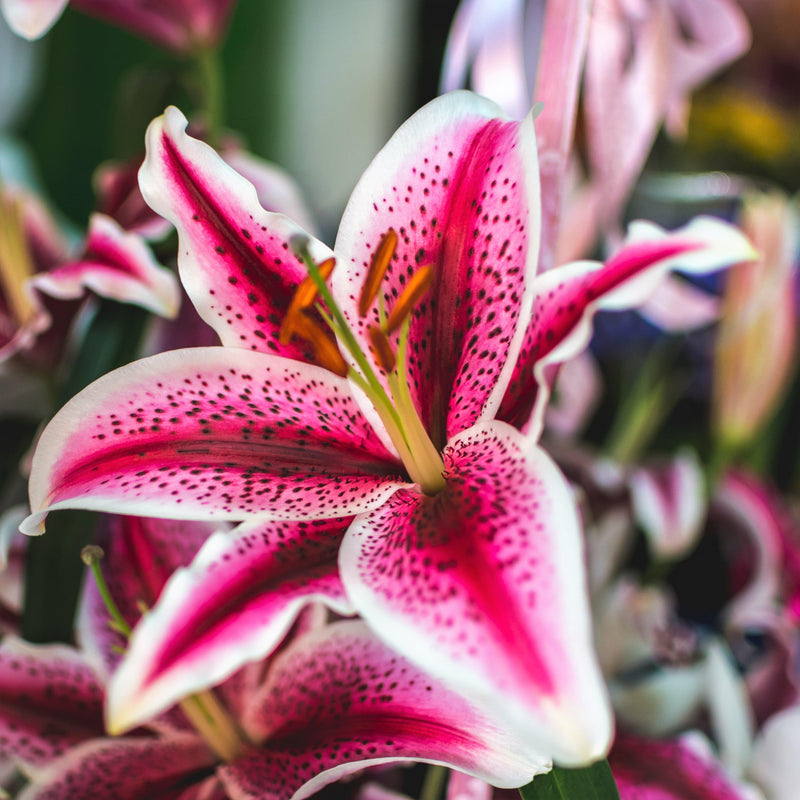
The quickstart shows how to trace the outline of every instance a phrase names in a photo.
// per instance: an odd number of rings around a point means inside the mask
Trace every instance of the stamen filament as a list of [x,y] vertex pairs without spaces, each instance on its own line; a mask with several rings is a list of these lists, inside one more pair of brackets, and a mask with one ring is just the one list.
[[181,709],[212,750],[216,754],[225,762],[229,762],[235,759],[241,752],[243,748],[242,735],[214,694],[210,690],[195,694],[181,701],[180,705]]
[[109,625],[129,639],[132,630],[122,615],[112,597],[100,567],[100,562],[104,556],[104,551],[98,545],[88,545],[81,550],[81,558],[91,570],[100,595],[112,619]]

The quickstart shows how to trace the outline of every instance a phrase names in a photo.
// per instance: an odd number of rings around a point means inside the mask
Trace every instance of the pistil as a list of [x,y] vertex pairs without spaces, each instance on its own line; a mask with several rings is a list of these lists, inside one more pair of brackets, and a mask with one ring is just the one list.
[[[372,403],[410,476],[428,494],[436,494],[444,488],[443,461],[424,428],[409,393],[406,369],[408,327],[411,311],[430,285],[431,267],[423,267],[415,273],[390,312],[388,321],[381,305],[380,324],[368,326],[367,331],[376,364],[386,375],[391,397],[387,393],[332,295],[320,268],[309,255],[305,238],[293,242],[294,249],[303,260],[316,287],[320,301],[316,308],[355,363],[355,368],[348,367],[346,374],[365,394]],[[374,256],[359,298],[359,312],[365,317],[379,293],[379,288],[398,243],[396,233],[390,229],[383,237]],[[402,327],[397,357],[394,352],[388,336]],[[309,297],[304,281],[297,290],[305,298]],[[299,332],[298,326],[292,322],[295,332]],[[296,306],[294,300],[289,311]]]

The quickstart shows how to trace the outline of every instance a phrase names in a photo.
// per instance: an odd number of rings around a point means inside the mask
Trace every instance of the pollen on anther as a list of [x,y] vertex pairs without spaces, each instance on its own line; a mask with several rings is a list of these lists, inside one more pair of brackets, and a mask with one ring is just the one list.
[[358,310],[361,317],[365,317],[377,294],[380,285],[396,249],[398,238],[394,229],[390,228],[383,237],[374,254],[360,294]]
[[394,371],[396,364],[396,356],[385,333],[377,326],[373,325],[369,325],[367,329],[368,334],[377,362],[386,373],[390,373]]
[[430,264],[417,269],[408,281],[401,295],[397,300],[388,317],[386,327],[386,332],[391,333],[397,330],[409,315],[412,310],[428,289],[433,279],[433,268]]
[[[288,343],[293,333],[297,332],[298,324],[297,320],[303,310],[311,306],[317,297],[318,291],[315,281],[309,276],[300,283],[293,297],[282,324],[278,340],[284,345]],[[327,281],[335,266],[335,259],[331,257],[320,264],[317,268],[323,281]]]

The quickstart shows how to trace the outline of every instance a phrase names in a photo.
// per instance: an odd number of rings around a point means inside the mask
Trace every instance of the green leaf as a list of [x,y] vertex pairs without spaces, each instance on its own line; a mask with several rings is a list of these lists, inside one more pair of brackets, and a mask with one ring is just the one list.
[[519,789],[522,800],[619,800],[619,795],[615,781],[607,760],[601,760],[588,767],[579,769],[567,769],[556,767],[549,773],[537,776],[533,781]]

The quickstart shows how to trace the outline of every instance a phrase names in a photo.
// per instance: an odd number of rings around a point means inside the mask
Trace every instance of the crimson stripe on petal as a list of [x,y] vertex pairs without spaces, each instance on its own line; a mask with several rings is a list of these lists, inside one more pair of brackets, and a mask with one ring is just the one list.
[[172,106],[163,115],[152,122],[147,133],[147,156],[140,172],[140,187],[147,204],[175,225],[179,236],[178,262],[182,282],[202,318],[216,330],[225,345],[286,356],[313,363],[313,353],[308,344],[294,339],[285,346],[278,341],[281,324],[297,286],[308,273],[289,245],[295,234],[307,239],[311,255],[319,262],[331,256],[330,250],[284,216],[266,212],[259,204],[254,186],[225,163],[211,147],[186,135],[186,118]]
[[344,585],[359,612],[382,638],[410,659],[501,715],[508,726],[543,752],[566,764],[586,763],[603,755],[611,737],[610,709],[592,645],[580,526],[569,485],[546,454],[502,422],[478,424],[455,439],[444,452],[446,488],[434,498],[410,491],[398,492],[379,508],[358,518],[345,536],[339,559]]
[[530,780],[534,773],[548,770],[549,764],[462,698],[438,684],[370,634],[363,622],[339,622],[297,641],[276,662],[260,698],[253,701],[246,727],[266,737],[262,749],[220,769],[220,776],[232,797],[303,798],[338,778],[372,764],[411,759],[445,764],[503,787],[516,787]]
[[135,362],[101,378],[70,401],[51,422],[42,435],[33,462],[30,485],[32,515],[23,526],[24,532],[38,532],[49,508],[77,507],[185,519],[241,519],[258,516],[286,519],[325,518],[357,513],[374,506],[404,482],[395,478],[402,470],[380,443],[353,400],[347,382],[318,367],[242,350],[217,347],[172,351]]
[[147,614],[133,634],[127,654],[108,688],[108,727],[118,733],[148,719],[187,696],[220,683],[245,664],[267,657],[279,644],[299,612],[307,604],[319,599],[340,614],[354,613],[339,579],[337,560],[339,544],[350,519],[292,523],[252,523],[244,525],[233,534],[219,533],[210,538],[191,565],[178,571],[169,582],[159,603]]
[[753,257],[753,249],[739,231],[718,220],[700,217],[681,229],[669,234],[649,223],[632,223],[626,245],[604,265],[593,262],[577,262],[559,267],[537,278],[533,286],[534,297],[531,321],[526,332],[525,341],[498,415],[502,419],[527,430],[532,437],[538,438],[552,380],[546,368],[571,358],[586,346],[590,338],[592,317],[598,309],[619,310],[639,306],[657,289],[666,272],[673,268],[695,274],[712,271]]
[[375,248],[390,227],[398,233],[398,246],[380,290],[389,312],[414,270],[427,264],[434,267],[433,286],[413,311],[409,343],[409,382],[423,420],[436,445],[442,446],[447,438],[491,413],[501,397],[507,361],[513,362],[524,334],[518,322],[527,314],[526,282],[535,274],[539,231],[539,190],[535,140],[532,116],[520,122],[505,121],[498,106],[471,93],[455,92],[432,101],[407,121],[377,156],[356,187],[344,213],[335,248],[343,263],[331,278],[338,297],[368,352],[368,325],[380,323],[377,302],[364,320],[358,317],[357,300]]
[[12,637],[6,637],[0,646],[0,754],[18,760],[27,765],[39,766],[49,762],[84,739],[104,735],[102,706],[103,691],[94,672],[78,652],[64,645],[33,645]]

